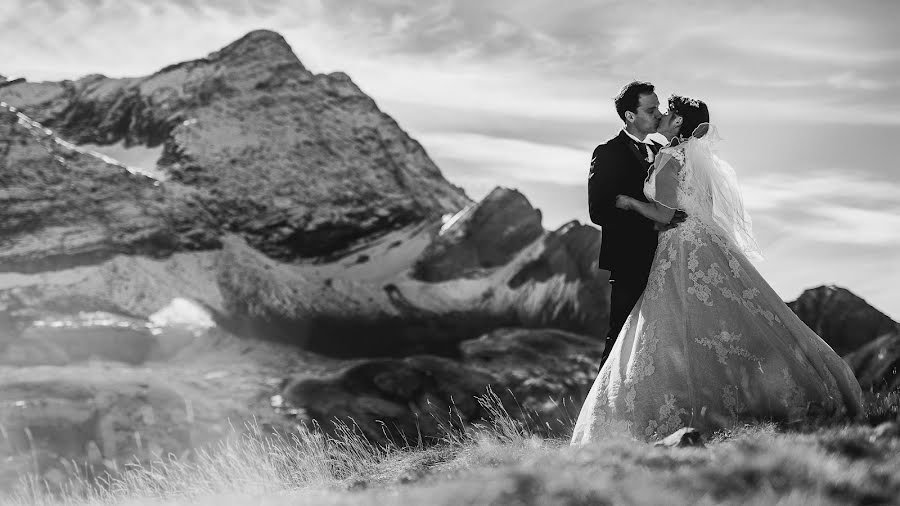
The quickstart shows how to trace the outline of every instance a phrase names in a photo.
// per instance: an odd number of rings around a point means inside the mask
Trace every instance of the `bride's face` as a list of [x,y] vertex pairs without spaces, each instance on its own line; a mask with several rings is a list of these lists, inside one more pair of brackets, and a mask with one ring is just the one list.
[[663,115],[657,128],[657,132],[671,139],[671,138],[677,136],[684,119],[670,110]]

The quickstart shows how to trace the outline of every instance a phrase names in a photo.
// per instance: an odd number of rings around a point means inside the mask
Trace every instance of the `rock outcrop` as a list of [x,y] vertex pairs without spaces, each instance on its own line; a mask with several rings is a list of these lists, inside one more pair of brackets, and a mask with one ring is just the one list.
[[844,355],[893,330],[897,324],[891,319],[848,290],[837,286],[821,286],[804,291],[795,301],[788,303],[789,307],[813,330],[840,355]]
[[[357,426],[372,440],[383,441],[390,438],[415,444],[424,438],[425,442],[438,440],[464,424],[480,422],[489,417],[491,408],[507,409],[511,415],[536,430],[566,430],[558,423],[576,415],[581,402],[593,381],[601,350],[592,339],[552,329],[502,329],[461,344],[464,352],[460,362],[430,356],[415,356],[402,359],[366,360],[327,377],[300,376],[288,383],[280,397],[281,407],[304,421],[315,421],[328,432],[334,430],[334,421]],[[479,402],[476,397],[486,400],[492,391],[497,404]]]
[[476,277],[484,272],[506,264],[525,247],[543,235],[540,211],[533,208],[524,195],[514,190],[496,188],[476,205],[468,206],[448,219],[435,239],[431,242],[417,262],[413,271],[413,277],[427,282],[437,282],[464,277]]
[[[9,240],[36,245],[26,258],[39,265],[59,256],[58,250],[42,251],[39,246],[49,241],[42,234],[93,236],[97,232],[59,230],[66,218],[52,212],[42,221],[48,201],[56,199],[69,205],[93,191],[141,194],[134,205],[123,210],[101,201],[102,213],[87,208],[84,212],[97,222],[114,213],[106,222],[127,222],[140,231],[140,240],[116,236],[120,242],[137,244],[126,248],[161,254],[177,250],[215,248],[222,232],[236,233],[268,256],[284,260],[318,257],[340,251],[360,239],[418,221],[456,212],[471,203],[462,190],[446,181],[422,148],[344,74],[313,74],[303,66],[280,35],[261,29],[204,58],[172,65],[148,77],[117,79],[96,75],[58,83],[17,83],[0,88],[0,99],[37,122],[48,135],[25,148],[16,148],[4,171],[10,179],[0,205],[15,204],[9,220],[30,223]],[[162,181],[108,181],[128,174],[58,148],[60,138],[78,144],[162,147],[155,167],[142,168]],[[72,256],[97,255],[80,243],[73,246]],[[0,256],[0,265],[22,265],[23,258]],[[63,184],[75,181],[82,193],[66,195]],[[63,170],[73,171],[73,177],[58,178]],[[36,151],[52,147],[49,157]],[[158,222],[169,226],[163,233]],[[147,200],[156,203],[147,210]]]
[[[440,282],[423,282],[411,274],[429,261],[429,245],[420,257],[406,258],[405,268],[389,278],[366,279],[368,274],[384,270],[381,265],[391,265],[395,270],[402,261],[376,246],[352,254],[347,260],[363,258],[368,271],[340,270],[323,265],[306,268],[282,264],[265,257],[237,239],[227,242],[219,261],[218,280],[230,326],[243,335],[263,336],[294,343],[317,353],[346,357],[402,356],[421,353],[458,357],[460,342],[503,327],[556,328],[591,336],[601,336],[607,327],[608,282],[595,267],[589,251],[596,251],[600,235],[594,228],[571,223],[554,232],[545,232],[502,264],[465,273]],[[404,240],[413,242],[443,239],[435,224]],[[461,250],[478,248],[461,241],[455,244]]]
[[[339,357],[395,357],[426,353],[449,357],[459,356],[459,343],[501,327],[558,328],[589,336],[602,336],[606,329],[609,288],[605,277],[596,269],[592,252],[597,250],[600,233],[591,227],[570,223],[555,231],[541,231],[541,235],[502,264],[439,282],[424,282],[411,275],[435,238],[440,239],[440,220],[409,226],[377,238],[366,246],[334,260],[299,265],[279,262],[262,254],[237,235],[221,237],[222,250],[179,254],[157,259],[125,253],[97,264],[26,275],[0,274],[0,324],[15,341],[33,321],[99,311],[145,319],[176,298],[188,298],[205,307],[220,325],[244,337],[286,342],[311,351]],[[30,350],[34,341],[22,341]],[[462,248],[469,247],[464,240],[457,243]]]
[[900,325],[897,325],[894,329],[865,344],[861,347],[845,356],[845,360],[850,364],[861,386],[865,390],[890,392],[900,389],[900,348]]
[[881,391],[890,391],[900,387],[900,376],[897,371],[900,366],[900,324],[868,304],[862,299],[846,289],[834,286],[821,286],[805,291],[797,300],[787,303],[796,314],[849,363],[864,390]]
[[214,248],[219,245],[216,229],[216,219],[202,203],[201,193],[174,183],[163,184],[154,179],[64,141],[14,108],[0,107],[0,137],[8,141],[6,152],[0,152],[0,203],[4,210],[4,218],[0,224],[0,271],[36,272],[97,263],[119,254],[137,254],[163,258],[180,249]]

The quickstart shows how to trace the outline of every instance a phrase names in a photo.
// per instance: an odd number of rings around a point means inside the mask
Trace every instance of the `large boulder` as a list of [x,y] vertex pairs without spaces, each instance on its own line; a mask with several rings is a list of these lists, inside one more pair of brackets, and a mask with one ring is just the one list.
[[588,337],[554,329],[499,329],[481,337],[461,343],[461,362],[489,371],[495,376],[494,389],[507,389],[515,395],[516,405],[543,422],[552,424],[557,429],[565,430],[567,426],[555,426],[562,420],[571,420],[576,418],[581,405],[596,377],[604,343]]
[[481,276],[485,271],[505,265],[524,248],[544,234],[540,211],[534,208],[519,191],[497,187],[481,201],[462,210],[451,217],[442,226],[439,233],[422,254],[413,269],[413,277],[424,281],[437,282],[469,276]]
[[445,435],[444,430],[465,423],[475,422],[487,414],[475,399],[494,379],[485,372],[443,358],[427,356],[414,356],[403,359],[387,359],[367,360],[349,367],[338,373],[324,377],[302,377],[289,383],[282,394],[288,405],[303,421],[315,421],[329,433],[338,430],[341,423],[350,426],[357,426],[370,440],[383,441],[394,437],[398,441],[405,439],[414,444],[424,437],[431,443]]
[[459,361],[427,356],[360,361],[337,373],[323,377],[298,376],[289,382],[278,399],[279,407],[307,422],[315,421],[327,431],[338,430],[340,423],[359,427],[368,438],[384,442],[387,438],[414,443],[423,438],[431,442],[446,436],[449,431],[490,418],[492,409],[505,409],[514,419],[530,425],[533,430],[566,431],[563,421],[577,415],[581,403],[594,379],[602,349],[595,340],[553,329],[501,329],[462,344],[463,354]]
[[900,324],[892,330],[867,343],[844,357],[853,370],[863,390],[880,391],[892,391],[900,389],[900,375],[898,371],[900,367]]

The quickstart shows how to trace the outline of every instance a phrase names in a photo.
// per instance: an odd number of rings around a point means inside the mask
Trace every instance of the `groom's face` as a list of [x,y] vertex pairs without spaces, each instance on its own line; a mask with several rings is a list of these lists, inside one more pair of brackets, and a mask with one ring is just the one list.
[[645,94],[640,96],[637,111],[627,113],[626,118],[632,115],[634,128],[639,132],[645,135],[651,134],[657,131],[662,115],[659,109],[659,100],[655,93]]

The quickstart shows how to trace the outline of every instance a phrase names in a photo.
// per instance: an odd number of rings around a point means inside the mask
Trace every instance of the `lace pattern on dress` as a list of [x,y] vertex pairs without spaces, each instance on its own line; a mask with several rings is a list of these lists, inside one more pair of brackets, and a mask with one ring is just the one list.
[[[749,352],[746,348],[739,346],[742,336],[741,334],[729,332],[725,329],[711,337],[695,338],[695,342],[715,352],[718,360],[723,365],[728,365],[728,357],[731,356],[741,357],[759,363],[763,362],[761,358],[756,356]],[[721,322],[724,327],[726,322]]]
[[682,144],[677,146],[669,147],[665,147],[660,150],[660,153],[668,154],[679,161],[682,167],[685,163],[686,158],[684,149],[685,145]]
[[788,410],[791,421],[796,421],[802,419],[806,413],[807,406],[804,393],[793,378],[790,372],[786,367],[782,369],[783,380],[785,387],[782,392],[780,400]]
[[[723,297],[740,305],[752,314],[762,316],[770,326],[778,325],[783,326],[781,319],[770,310],[762,307],[753,300],[761,293],[757,288],[747,288],[738,293],[729,288],[725,282],[728,273],[737,281],[746,280],[746,274],[732,248],[714,229],[695,218],[689,217],[683,224],[676,228],[682,241],[689,243],[694,247],[688,252],[688,278],[693,284],[686,289],[687,293],[696,296],[698,300],[708,306],[714,306],[711,299],[713,288],[717,288]],[[699,255],[700,249],[711,245],[702,238],[707,237],[722,250],[729,264],[729,270],[723,269],[717,262],[713,262],[703,270],[700,265]],[[662,285],[661,280],[658,285]]]
[[683,408],[676,408],[676,398],[674,394],[664,394],[663,403],[659,409],[657,420],[649,420],[648,424],[644,431],[644,435],[648,437],[653,437],[661,435],[667,435],[673,431],[683,427],[681,415],[686,415],[687,411]]
[[672,266],[677,257],[677,251],[673,239],[675,232],[673,229],[660,234],[660,242],[658,246],[658,251],[664,251],[665,257],[661,257],[658,263],[654,263],[654,267],[650,273],[647,286],[645,293],[648,298],[654,300],[658,298],[663,291],[666,277],[666,273]]
[[635,354],[632,367],[627,371],[624,383],[628,388],[625,398],[626,412],[633,412],[635,408],[634,402],[637,394],[635,385],[642,380],[651,376],[655,371],[653,360],[656,352],[659,339],[657,332],[657,322],[653,321],[648,325],[640,338],[640,346]]
[[746,409],[745,405],[740,401],[737,387],[733,385],[729,385],[724,387],[723,388],[722,399],[724,408],[732,419],[734,422],[738,419],[743,411]]

